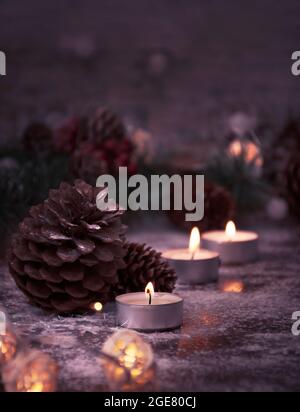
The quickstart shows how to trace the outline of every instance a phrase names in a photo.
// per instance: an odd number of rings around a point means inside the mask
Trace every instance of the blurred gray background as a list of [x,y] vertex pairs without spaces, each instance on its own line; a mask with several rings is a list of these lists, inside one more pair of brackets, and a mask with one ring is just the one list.
[[205,142],[213,145],[223,134],[223,127],[229,114],[236,110],[248,111],[257,116],[268,118],[277,126],[282,123],[289,110],[297,112],[300,101],[300,77],[291,76],[291,51],[300,49],[300,0],[277,1],[271,0],[237,1],[197,0],[58,0],[46,1],[30,0],[24,1],[0,0],[0,49],[7,53],[7,77],[0,77],[0,137],[2,141],[18,134],[21,129],[29,120],[44,118],[54,124],[67,114],[84,111],[95,104],[108,105],[122,114],[129,126],[143,128],[151,132],[162,150],[174,146]]

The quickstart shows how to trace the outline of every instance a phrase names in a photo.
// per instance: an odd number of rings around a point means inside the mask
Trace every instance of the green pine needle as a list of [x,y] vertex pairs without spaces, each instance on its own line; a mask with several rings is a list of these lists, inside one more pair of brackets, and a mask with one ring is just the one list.
[[258,209],[262,207],[265,202],[267,195],[268,187],[259,174],[255,161],[256,159],[250,162],[245,160],[244,155],[234,157],[222,152],[211,159],[208,163],[206,168],[205,175],[212,181],[227,189],[232,195],[239,210],[244,212]]

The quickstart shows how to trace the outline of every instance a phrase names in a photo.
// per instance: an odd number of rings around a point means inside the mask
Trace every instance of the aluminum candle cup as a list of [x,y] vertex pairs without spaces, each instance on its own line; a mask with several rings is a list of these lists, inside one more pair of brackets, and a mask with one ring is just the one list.
[[221,261],[221,263],[225,263],[240,264],[258,260],[258,236],[255,232],[241,231],[237,231],[233,237],[229,239],[224,231],[211,231],[203,234],[202,237],[202,243],[204,247],[212,251],[219,253]]
[[148,296],[143,292],[137,292],[120,295],[116,297],[117,313],[117,322],[120,326],[131,329],[148,332],[171,330],[180,327],[182,324],[183,308],[183,299],[175,294],[159,292],[155,292],[151,299],[151,304],[149,304]]
[[194,284],[200,284],[212,282],[218,280],[219,264],[220,262],[218,253],[203,249],[198,249],[192,257],[190,251],[187,249],[174,249],[165,251],[162,255],[170,264],[175,270],[178,276],[179,283]]
[[189,245],[189,249],[176,249],[165,251],[162,255],[174,268],[181,283],[196,284],[207,283],[218,279],[219,257],[217,253],[200,248],[200,242],[201,242],[199,229],[197,227],[193,227],[190,236]]

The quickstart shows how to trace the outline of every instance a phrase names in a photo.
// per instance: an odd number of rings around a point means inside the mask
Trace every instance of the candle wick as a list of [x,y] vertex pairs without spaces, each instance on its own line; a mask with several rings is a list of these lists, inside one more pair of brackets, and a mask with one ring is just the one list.
[[196,251],[193,251],[191,255],[191,260],[194,260]]
[[151,293],[149,289],[147,289],[147,293],[149,294],[149,305],[151,305],[152,297]]

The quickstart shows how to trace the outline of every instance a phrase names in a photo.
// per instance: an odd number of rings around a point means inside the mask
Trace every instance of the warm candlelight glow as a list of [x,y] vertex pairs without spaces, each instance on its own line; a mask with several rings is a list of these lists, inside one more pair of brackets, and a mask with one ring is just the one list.
[[221,286],[221,288],[223,292],[232,293],[239,293],[243,292],[244,288],[244,284],[242,281],[236,280],[227,280],[229,281],[224,281]]
[[197,250],[199,249],[200,245],[200,233],[197,227],[194,227],[191,232],[190,236],[189,245],[189,251],[192,257],[193,258]]
[[153,296],[154,296],[154,288],[152,282],[148,282],[147,286],[146,284],[145,293],[147,297],[149,294]]
[[95,302],[93,305],[93,309],[98,312],[100,312],[102,310],[103,306],[100,302]]
[[236,234],[236,227],[233,221],[229,221],[226,226],[225,233],[229,240],[233,240]]

